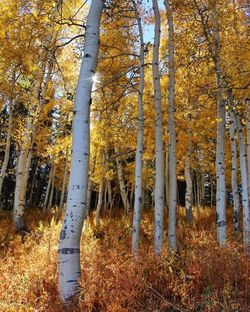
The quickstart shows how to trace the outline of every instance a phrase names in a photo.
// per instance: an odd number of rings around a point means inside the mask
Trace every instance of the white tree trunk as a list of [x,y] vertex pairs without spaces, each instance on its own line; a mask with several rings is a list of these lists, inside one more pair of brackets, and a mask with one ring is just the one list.
[[172,7],[169,0],[164,0],[165,7],[167,12],[168,30],[168,42],[169,64],[169,82],[168,117],[169,141],[169,225],[168,230],[169,246],[173,251],[177,251],[176,225],[177,194],[177,188],[176,165],[176,141],[175,118],[175,76],[174,53],[174,31],[173,16]]
[[96,210],[96,227],[99,227],[100,225],[100,217],[101,209],[103,205],[104,189],[104,177],[102,177],[99,184],[98,198],[98,202]]
[[43,205],[43,213],[46,213],[47,211],[47,209],[49,198],[51,187],[52,178],[53,174],[53,164],[50,170],[49,177],[49,178],[46,191],[45,199]]
[[83,223],[85,215],[87,203],[88,175],[90,144],[90,114],[91,92],[93,84],[93,77],[95,73],[98,55],[99,45],[99,32],[101,15],[104,5],[104,1],[100,0],[92,0],[87,19],[85,38],[84,54],[79,77],[75,101],[73,123],[73,130],[72,155],[71,168],[68,191],[67,208],[60,235],[58,254],[59,290],[62,300],[67,301],[78,293],[79,289],[80,263],[80,241]]
[[140,234],[141,213],[142,207],[142,168],[143,148],[144,126],[144,118],[143,103],[144,81],[144,43],[142,25],[141,21],[141,17],[140,17],[135,3],[134,2],[135,11],[136,9],[140,41],[140,78],[138,94],[138,113],[137,136],[136,156],[135,167],[135,185],[134,196],[135,194],[134,203],[133,228],[132,231],[132,253],[136,254],[138,253]]
[[13,124],[13,99],[10,99],[9,110],[8,126],[8,130],[6,138],[5,149],[4,160],[1,168],[0,175],[0,195],[1,197],[3,183],[6,173],[9,161],[10,154],[11,140]]
[[225,172],[225,128],[226,124],[225,115],[225,103],[223,99],[223,93],[225,92],[226,88],[221,62],[221,44],[219,28],[216,8],[214,5],[212,8],[213,31],[214,33],[214,48],[210,47],[215,68],[217,83],[217,119],[218,117],[217,126],[217,132],[216,155],[216,175],[217,179],[216,190],[216,209],[217,231],[217,239],[220,246],[224,246],[226,243],[227,234],[226,211],[226,195]]
[[250,213],[249,204],[248,187],[247,166],[247,159],[246,150],[243,133],[242,125],[239,117],[237,113],[236,112],[235,117],[236,123],[239,141],[240,166],[241,170],[241,174],[242,194],[243,218],[243,239],[245,250],[249,258],[250,254]]
[[236,134],[235,119],[235,118],[233,112],[230,112],[230,127],[229,131],[230,133],[231,153],[231,161],[232,165],[231,170],[231,182],[233,199],[234,213],[233,220],[235,232],[239,232],[240,226],[240,221],[239,223],[240,214],[239,216],[240,211],[240,207],[239,196],[237,176],[238,171],[237,158]]
[[166,144],[165,157],[165,202],[166,208],[169,207],[169,156],[168,143]]
[[190,164],[192,151],[192,135],[191,126],[189,125],[188,133],[187,152],[186,150],[184,172],[186,184],[185,201],[186,214],[186,218],[188,223],[192,223],[193,219],[192,209],[193,193],[193,186],[191,172],[191,168]]
[[161,90],[160,82],[159,63],[159,53],[161,30],[161,21],[159,9],[158,2],[157,0],[152,0],[155,20],[154,36],[153,57],[153,75],[154,91],[155,113],[155,171],[156,169],[155,178],[155,215],[154,234],[154,238],[155,254],[160,255],[163,242],[163,234],[164,226],[163,222],[164,212],[164,162],[163,139],[162,140],[163,132],[163,126]]
[[66,186],[68,174],[68,147],[66,150],[65,162],[64,173],[62,188],[60,201],[59,210],[59,215],[63,214],[62,213],[63,207],[65,196]]

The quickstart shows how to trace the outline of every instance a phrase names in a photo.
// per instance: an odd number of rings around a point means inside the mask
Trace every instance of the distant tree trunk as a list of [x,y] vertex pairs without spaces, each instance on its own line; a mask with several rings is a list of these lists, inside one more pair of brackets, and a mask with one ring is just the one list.
[[201,179],[200,180],[200,187],[201,201],[201,205],[204,209],[205,203],[205,176],[204,172],[201,172],[200,175]]
[[247,110],[247,161],[248,177],[248,188],[249,202],[250,200],[250,106],[246,100]]
[[27,128],[22,145],[22,147],[18,158],[18,162],[16,172],[16,183],[14,201],[14,222],[16,231],[19,232],[26,229],[26,224],[24,219],[24,215],[26,196],[27,180],[29,169],[30,162],[29,161],[29,153],[31,153],[32,139],[33,134],[35,129],[28,117]]
[[35,167],[35,171],[33,176],[32,179],[30,191],[30,194],[28,202],[28,207],[30,208],[32,204],[33,194],[35,183],[38,169],[38,165],[36,162]]
[[211,208],[213,207],[214,193],[213,181],[213,177],[211,173],[210,174],[210,208]]
[[65,196],[66,186],[68,174],[68,148],[67,146],[65,160],[64,172],[62,188],[61,196],[60,200],[59,211],[59,215],[63,214],[62,213],[63,207]]
[[101,209],[103,205],[104,185],[104,177],[102,177],[99,184],[98,199],[98,201],[96,211],[96,227],[99,227],[100,225],[100,217]]
[[51,77],[52,72],[54,63],[52,61],[48,63],[47,73],[44,66],[42,77],[40,82],[37,88],[37,97],[39,101],[39,108],[35,105],[30,109],[30,113],[27,119],[26,124],[23,141],[21,145],[20,155],[19,153],[17,168],[16,173],[16,183],[14,199],[14,222],[17,233],[27,227],[24,220],[24,213],[26,202],[26,197],[27,183],[29,175],[33,146],[35,139],[37,128],[36,121],[32,114],[36,115],[40,110],[42,106],[45,102],[46,93],[48,86],[49,81]]
[[138,94],[138,113],[137,136],[136,156],[135,167],[135,188],[134,192],[135,196],[134,201],[134,214],[133,219],[132,242],[132,253],[137,254],[139,246],[140,232],[141,215],[142,205],[142,168],[143,148],[144,126],[143,98],[144,86],[144,46],[143,31],[142,27],[141,18],[139,15],[135,2],[133,1],[135,9],[137,13],[137,18],[140,40],[140,78]]
[[169,207],[169,152],[167,144],[168,145],[167,143],[166,145],[165,156],[165,203],[166,207]]
[[53,174],[53,164],[52,167],[50,169],[48,184],[47,185],[45,198],[43,206],[43,213],[46,213],[47,211],[48,204],[49,198],[51,187],[52,180]]
[[128,198],[128,193],[126,185],[124,178],[122,164],[121,159],[120,161],[119,157],[116,157],[117,168],[119,184],[121,195],[122,200],[124,208],[127,213],[130,211],[130,206]]
[[10,152],[11,140],[13,124],[13,99],[10,99],[9,108],[8,128],[8,130],[5,145],[5,151],[4,158],[0,173],[0,195],[1,197],[3,182],[6,175],[8,165],[10,156]]
[[173,12],[172,5],[169,0],[164,0],[165,7],[167,12],[168,30],[168,42],[169,64],[169,91],[168,116],[169,138],[169,196],[169,225],[168,232],[169,242],[169,246],[173,251],[177,251],[176,225],[177,193],[176,194],[177,188],[176,163],[176,141],[175,118],[175,76],[174,53],[174,33]]
[[159,53],[161,30],[161,21],[159,9],[158,2],[157,0],[153,0],[153,7],[155,19],[154,39],[153,54],[153,76],[154,90],[155,112],[155,143],[155,171],[156,169],[155,178],[155,225],[154,236],[155,254],[160,255],[163,242],[163,232],[164,202],[164,162],[163,139],[162,140],[163,132],[163,126],[162,107],[161,88],[160,83],[159,60]]
[[[192,136],[191,125],[189,125],[188,132],[188,136],[187,149],[185,159],[185,165],[184,172],[186,184],[185,202],[186,214],[186,219],[188,223],[192,223],[193,219],[192,207],[193,195],[193,186],[191,172],[191,168],[190,164],[192,151]],[[191,123],[191,119],[190,117],[190,121]]]
[[79,292],[80,260],[80,241],[83,223],[86,212],[87,201],[88,179],[89,156],[90,148],[90,112],[91,94],[93,83],[93,75],[95,74],[99,47],[99,32],[101,15],[104,5],[104,1],[100,0],[92,0],[87,19],[85,36],[84,53],[76,93],[73,121],[73,130],[72,155],[71,168],[68,191],[67,208],[60,236],[58,253],[59,289],[60,296],[64,301],[68,301]]
[[235,232],[239,232],[240,226],[240,221],[239,223],[240,214],[239,216],[240,210],[239,193],[238,189],[237,172],[238,174],[237,155],[236,137],[235,118],[233,112],[230,112],[230,127],[229,131],[230,133],[231,153],[231,161],[232,165],[231,172],[231,177],[232,193],[233,197],[234,213],[233,221],[234,225]]
[[56,170],[56,166],[54,163],[53,167],[52,176],[51,184],[51,188],[49,200],[48,207],[48,212],[49,212],[53,204],[54,190],[55,178]]

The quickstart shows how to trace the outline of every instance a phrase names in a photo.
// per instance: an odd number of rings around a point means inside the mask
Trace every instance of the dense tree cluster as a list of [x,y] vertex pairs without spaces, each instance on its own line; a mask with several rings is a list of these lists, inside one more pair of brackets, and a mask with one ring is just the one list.
[[[165,242],[173,252],[178,252],[178,237],[176,232],[179,206],[185,206],[187,224],[192,224],[194,213],[199,215],[201,207],[207,206],[216,210],[217,241],[220,247],[227,245],[228,224],[233,223],[236,233],[242,232],[245,253],[250,257],[250,110],[249,87],[249,1],[226,0],[118,1],[91,0],[92,2],[76,0],[4,0],[0,8],[0,132],[0,206],[2,210],[13,210],[13,222],[16,232],[25,235],[30,229],[25,217],[32,209],[39,208],[45,215],[53,213],[64,215],[59,244],[59,285],[61,298],[66,301],[79,292],[80,258],[80,239],[84,220],[94,212],[96,227],[100,229],[101,217],[105,214],[113,215],[123,208],[125,213],[133,215],[132,230],[132,253],[136,258],[139,252],[140,230],[143,209],[154,210],[154,248],[156,255],[160,255]],[[168,221],[168,243],[164,239],[164,216]],[[227,220],[227,208],[233,210],[233,220]]]

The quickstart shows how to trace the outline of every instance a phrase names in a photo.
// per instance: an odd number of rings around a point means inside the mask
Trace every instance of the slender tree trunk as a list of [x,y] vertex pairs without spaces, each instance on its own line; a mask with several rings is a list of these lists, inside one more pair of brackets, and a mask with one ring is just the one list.
[[3,182],[6,175],[8,165],[10,156],[11,138],[12,134],[13,122],[13,99],[10,99],[9,110],[8,127],[7,138],[6,136],[5,151],[4,158],[0,173],[0,195],[1,197]]
[[217,15],[216,6],[214,5],[212,9],[213,28],[214,36],[214,49],[211,48],[213,61],[214,61],[217,83],[217,115],[218,119],[217,124],[217,132],[216,155],[216,174],[217,178],[216,191],[216,201],[217,239],[220,246],[224,246],[226,244],[227,234],[226,209],[226,196],[225,173],[225,128],[226,124],[225,115],[225,103],[223,99],[223,94],[225,90],[225,84],[224,77],[221,64],[221,42],[218,22]]
[[85,38],[84,54],[79,77],[74,108],[73,127],[72,157],[68,193],[67,208],[60,236],[58,254],[59,288],[60,296],[64,301],[68,301],[78,293],[79,289],[80,263],[80,241],[83,223],[86,212],[87,200],[88,178],[89,157],[90,147],[90,114],[91,92],[93,84],[93,75],[95,74],[99,47],[99,32],[101,15],[104,5],[104,1],[100,0],[92,0],[87,18]]
[[137,19],[139,31],[140,41],[140,78],[138,94],[138,113],[137,136],[136,156],[135,169],[135,188],[134,192],[135,196],[134,203],[133,229],[132,234],[132,254],[137,254],[138,253],[140,234],[141,213],[142,207],[142,168],[143,148],[144,126],[144,118],[143,103],[144,81],[144,43],[142,26],[141,19],[137,10],[135,2],[134,3],[135,9],[137,13]]
[[20,153],[18,158],[18,162],[16,172],[16,183],[14,201],[14,222],[16,231],[19,232],[26,229],[26,223],[25,225],[24,215],[26,196],[27,181],[30,163],[29,158],[29,153],[31,153],[32,141],[34,131],[34,127],[28,117],[27,126],[27,130],[25,134],[24,139]]
[[104,177],[102,177],[99,184],[98,201],[97,205],[96,214],[96,227],[99,227],[100,225],[100,217],[101,209],[103,205],[104,185]]
[[175,118],[175,76],[174,53],[174,28],[172,6],[169,0],[164,0],[165,7],[167,12],[168,30],[168,41],[169,63],[169,91],[168,116],[169,138],[169,226],[168,230],[169,246],[173,251],[177,251],[176,225],[177,193],[176,194],[177,187],[176,164],[176,141]]
[[235,117],[238,135],[239,141],[240,166],[241,170],[241,174],[242,194],[243,218],[243,240],[245,248],[246,253],[249,258],[250,255],[250,213],[249,202],[248,189],[247,168],[247,159],[245,143],[243,135],[243,131],[241,122],[239,117],[237,113],[235,113]]
[[247,110],[248,114],[247,115],[247,166],[248,172],[247,170],[248,176],[248,188],[249,202],[250,200],[250,105],[248,105]]
[[14,221],[15,227],[17,232],[27,228],[24,219],[24,211],[26,203],[26,196],[27,184],[32,156],[33,145],[34,143],[37,129],[36,120],[32,115],[36,115],[40,110],[42,106],[45,102],[46,93],[48,86],[49,81],[52,73],[53,66],[53,62],[49,62],[48,67],[47,73],[45,75],[45,70],[43,70],[43,74],[39,85],[37,88],[37,97],[39,101],[39,108],[35,105],[31,108],[31,112],[27,119],[26,125],[26,129],[24,134],[24,138],[21,146],[21,150],[18,158],[18,162],[16,174],[16,182],[14,200]]
[[66,186],[68,174],[68,148],[67,146],[65,160],[64,174],[62,188],[61,196],[60,200],[59,211],[59,215],[63,214],[62,213],[63,207],[65,196]]
[[154,237],[155,253],[156,255],[160,255],[163,242],[163,233],[164,201],[164,162],[163,139],[162,141],[163,131],[162,103],[161,92],[160,80],[159,65],[159,52],[161,32],[161,21],[159,9],[158,2],[157,0],[153,0],[153,7],[155,19],[154,39],[153,54],[153,76],[154,90],[155,112],[155,140],[156,144],[155,149],[155,168],[156,172],[155,177],[155,223]]
[[188,223],[192,223],[193,219],[192,207],[193,195],[193,186],[191,174],[191,168],[190,163],[191,159],[192,147],[192,136],[191,125],[189,125],[188,134],[188,138],[187,149],[185,159],[185,165],[184,172],[186,183],[185,203],[186,213],[186,219]]
[[210,208],[214,207],[213,206],[214,192],[213,181],[213,177],[211,173],[210,174]]
[[120,188],[121,196],[125,211],[128,213],[130,210],[130,206],[128,198],[128,194],[126,184],[124,178],[122,166],[122,163],[118,156],[116,158],[117,168],[119,184]]
[[28,207],[31,208],[32,206],[31,207],[33,197],[33,193],[36,179],[38,169],[38,165],[36,162],[35,166],[35,170],[34,174],[32,178],[30,193],[29,199],[28,202]]
[[235,232],[239,232],[240,226],[239,217],[240,210],[239,193],[238,189],[237,172],[238,174],[237,155],[236,137],[235,118],[233,112],[230,112],[230,127],[229,131],[230,133],[231,153],[231,161],[232,165],[231,172],[231,181],[233,198],[234,214],[233,220]]
[[46,213],[47,211],[48,204],[50,192],[51,191],[51,187],[53,172],[53,164],[50,170],[49,177],[49,178],[47,186],[45,198],[43,208],[43,213]]
[[169,207],[169,152],[167,144],[166,143],[165,160],[165,203],[166,207]]
[[52,176],[51,184],[51,188],[49,200],[48,207],[48,212],[49,212],[53,204],[54,190],[55,177],[56,171],[56,166],[54,163],[53,167]]

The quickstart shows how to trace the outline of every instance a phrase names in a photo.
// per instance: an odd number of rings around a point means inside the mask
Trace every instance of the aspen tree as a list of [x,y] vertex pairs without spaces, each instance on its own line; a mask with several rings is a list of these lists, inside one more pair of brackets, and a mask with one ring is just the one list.
[[236,129],[234,113],[230,110],[230,126],[229,131],[230,135],[231,153],[231,161],[232,165],[231,170],[231,183],[233,199],[234,215],[233,220],[235,232],[239,232],[240,226],[239,217],[240,219],[240,207],[239,196],[238,185],[237,176],[238,172],[237,155],[236,134]]
[[168,234],[169,246],[173,251],[177,251],[176,225],[177,186],[176,165],[176,141],[175,118],[175,76],[174,53],[174,33],[173,12],[172,3],[168,0],[163,0],[166,8],[168,25],[168,42],[169,64],[169,83],[168,106],[168,120],[169,142],[169,219]]
[[142,206],[142,165],[143,149],[144,127],[143,97],[144,87],[144,42],[142,25],[141,18],[139,14],[138,10],[134,1],[133,2],[134,6],[137,16],[137,20],[139,33],[140,43],[140,58],[139,62],[140,70],[140,77],[138,93],[138,112],[137,135],[136,155],[135,168],[135,189],[134,194],[135,192],[134,207],[133,226],[132,233],[132,251],[135,255],[138,252],[140,233],[141,214]]
[[164,202],[164,160],[163,141],[162,139],[163,133],[162,102],[160,80],[159,65],[159,52],[161,32],[161,21],[159,9],[158,2],[157,0],[152,0],[155,22],[154,35],[153,58],[153,78],[154,90],[155,112],[155,172],[156,170],[155,177],[155,223],[154,236],[155,254],[160,255],[163,242],[163,224]]
[[185,163],[184,172],[186,184],[185,201],[186,214],[186,218],[188,223],[192,223],[193,219],[192,209],[193,191],[193,186],[191,174],[191,168],[190,164],[192,151],[192,140],[191,121],[191,116],[189,116],[188,134],[188,138],[187,147],[185,158]]
[[58,252],[59,289],[60,295],[63,301],[68,301],[77,294],[79,290],[80,262],[80,241],[83,224],[86,211],[87,201],[88,179],[89,156],[90,148],[90,114],[91,94],[98,56],[99,48],[100,19],[104,6],[104,1],[100,0],[92,0],[87,19],[85,37],[84,53],[80,71],[75,100],[74,111],[72,135],[73,135],[72,148],[72,155],[71,166],[68,190],[68,195],[66,212],[61,231],[60,236]]

